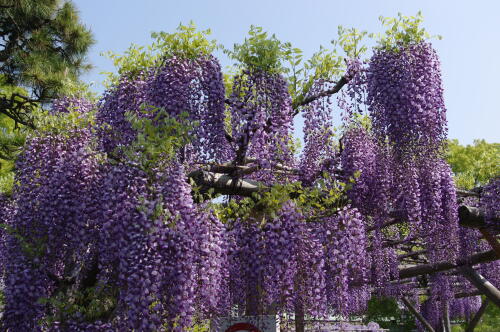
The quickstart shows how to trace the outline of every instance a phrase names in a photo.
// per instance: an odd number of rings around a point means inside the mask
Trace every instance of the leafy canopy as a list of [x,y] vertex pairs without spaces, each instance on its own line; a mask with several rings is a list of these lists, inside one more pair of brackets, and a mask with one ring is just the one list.
[[401,46],[405,47],[409,45],[417,44],[428,39],[433,38],[441,39],[442,37],[438,35],[432,36],[422,27],[423,17],[422,13],[420,11],[414,16],[406,16],[399,12],[397,17],[386,17],[380,16],[379,19],[383,26],[388,29],[382,34],[370,34],[370,37],[377,39],[378,47],[382,49],[390,50],[397,52]]
[[[91,67],[86,63],[86,55],[90,47],[94,43],[91,33],[79,20],[77,11],[71,1],[51,0],[22,0],[16,1],[0,0],[0,36],[4,42],[0,49],[0,74],[2,78],[0,86],[0,112],[10,117],[18,123],[33,126],[32,120],[30,116],[39,104],[49,103],[53,98],[66,93],[75,86],[71,82],[78,81],[79,74]],[[21,87],[26,90],[27,94],[12,93],[11,89]]]
[[291,43],[287,42],[284,43],[277,39],[275,35],[268,36],[268,33],[261,27],[251,25],[248,35],[242,44],[234,44],[233,50],[225,49],[225,53],[238,62],[238,66],[244,69],[256,70],[260,70],[271,73],[281,73],[285,71],[285,61],[292,52],[301,52],[298,49],[292,50]]
[[110,72],[104,72],[107,76],[107,80],[105,84],[109,87],[117,83],[121,76],[135,77],[148,71],[158,65],[161,60],[165,58],[177,57],[191,59],[210,55],[217,47],[216,41],[208,39],[211,34],[211,29],[198,31],[194,23],[192,21],[187,25],[180,24],[175,32],[171,33],[163,32],[154,32],[150,35],[153,40],[152,44],[145,46],[141,46],[133,44],[121,55],[110,51],[102,53],[102,55],[112,60],[117,70],[117,74]]
[[500,143],[488,143],[484,140],[474,140],[474,144],[464,146],[459,144],[459,140],[455,139],[449,141],[447,155],[447,160],[451,167],[454,174],[456,186],[465,189],[471,189],[477,186],[485,185],[490,180],[496,177],[500,176]]

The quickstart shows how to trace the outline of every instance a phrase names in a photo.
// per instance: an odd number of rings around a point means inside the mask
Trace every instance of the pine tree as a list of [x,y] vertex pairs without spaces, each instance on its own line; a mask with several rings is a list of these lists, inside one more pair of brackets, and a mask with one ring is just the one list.
[[[4,114],[14,120],[16,128],[19,124],[26,126],[34,127],[32,113],[35,108],[48,103],[54,98],[63,93],[67,87],[69,82],[74,82],[82,72],[91,68],[86,62],[86,55],[93,42],[92,33],[80,22],[77,11],[71,1],[51,0],[0,0],[0,114]],[[18,87],[24,88],[27,94],[18,93]]]

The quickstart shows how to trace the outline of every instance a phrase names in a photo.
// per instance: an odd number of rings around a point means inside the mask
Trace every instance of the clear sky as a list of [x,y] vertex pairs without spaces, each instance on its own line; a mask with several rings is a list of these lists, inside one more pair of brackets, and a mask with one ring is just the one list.
[[[376,32],[382,31],[378,16],[396,16],[398,12],[408,15],[415,15],[419,9],[423,12],[425,29],[431,33],[443,36],[443,40],[434,40],[433,44],[441,58],[446,105],[448,109],[449,137],[459,139],[462,144],[470,144],[475,138],[482,138],[490,142],[500,142],[500,0],[448,0],[444,1],[438,0],[353,0],[349,1],[321,0],[204,0],[73,0],[80,12],[82,21],[91,29],[97,42],[90,52],[89,61],[96,67],[83,78],[96,83],[95,89],[101,92],[102,71],[113,71],[112,62],[99,55],[104,51],[111,50],[120,54],[132,43],[143,45],[151,43],[150,34],[153,30],[173,32],[180,22],[186,24],[192,19],[200,29],[211,28],[213,38],[227,47],[243,41],[251,24],[261,26],[283,41],[290,41],[294,46],[303,49],[306,58],[319,49],[319,45],[329,46],[330,41],[336,37],[338,25]],[[228,64],[227,59],[221,58],[223,66]]]

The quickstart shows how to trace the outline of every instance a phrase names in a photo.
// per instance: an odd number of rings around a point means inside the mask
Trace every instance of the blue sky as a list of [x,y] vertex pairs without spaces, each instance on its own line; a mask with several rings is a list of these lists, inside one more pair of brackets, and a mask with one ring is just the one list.
[[[424,17],[424,26],[429,33],[443,35],[443,40],[434,40],[433,44],[441,59],[446,104],[448,109],[449,138],[458,138],[462,144],[470,144],[476,138],[485,139],[489,142],[500,142],[500,17],[500,0],[455,1],[353,0],[349,1],[321,0],[252,0],[248,1],[224,0],[74,0],[83,21],[92,31],[97,42],[89,53],[89,60],[95,67],[90,73],[84,76],[84,80],[96,82],[95,89],[101,92],[102,71],[113,71],[112,62],[99,55],[104,51],[111,50],[120,54],[132,43],[143,45],[151,43],[150,32],[155,31],[174,31],[178,24],[193,20],[200,29],[211,28],[213,38],[227,47],[243,41],[251,24],[261,26],[283,41],[290,41],[294,46],[302,49],[306,57],[318,50],[320,45],[329,46],[330,41],[336,37],[338,25],[376,32],[383,31],[378,16],[396,16],[398,12],[411,16],[422,10]],[[230,63],[221,56],[221,62],[224,66]]]

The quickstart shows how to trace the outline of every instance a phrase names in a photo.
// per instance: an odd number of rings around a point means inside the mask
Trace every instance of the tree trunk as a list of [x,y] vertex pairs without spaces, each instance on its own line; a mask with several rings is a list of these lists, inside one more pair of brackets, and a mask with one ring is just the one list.
[[256,286],[250,288],[252,289],[248,291],[246,299],[246,304],[245,315],[248,316],[257,316],[259,313],[259,300],[258,287]]
[[304,332],[305,330],[304,307],[303,309],[303,303],[296,303],[295,306],[295,331],[298,332]]

